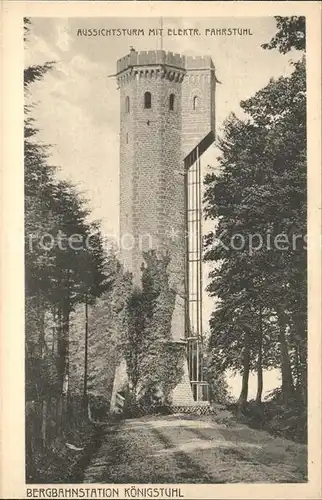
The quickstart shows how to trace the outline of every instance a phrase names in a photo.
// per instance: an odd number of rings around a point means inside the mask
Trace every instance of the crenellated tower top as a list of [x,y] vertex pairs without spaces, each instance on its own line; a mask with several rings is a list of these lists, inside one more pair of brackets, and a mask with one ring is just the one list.
[[117,61],[117,69],[116,78],[119,86],[135,78],[154,77],[159,77],[182,82],[187,73],[208,71],[215,76],[215,68],[212,60],[210,56],[185,56],[177,53],[169,52],[163,50],[143,51],[138,52],[134,50]]
[[137,52],[133,50],[127,55],[117,61],[117,72],[116,74],[118,85],[121,86],[134,79],[139,79],[147,77],[162,78],[182,82],[185,74],[185,57],[179,54],[162,50],[148,51],[143,51]]
[[139,51],[141,52],[132,51],[127,55],[117,61],[117,75],[129,69],[133,68],[137,66],[146,66],[165,65],[180,69],[185,69],[185,56],[175,53],[171,52],[167,52],[163,50],[156,50],[154,51]]
[[210,56],[186,56],[185,61],[185,67],[187,71],[200,70],[214,70],[215,68],[212,60]]
[[210,56],[185,56],[178,53],[168,52],[163,50],[143,51],[138,52],[133,50],[128,54],[117,61],[117,76],[126,70],[134,68],[138,66],[151,66],[166,65],[177,69],[188,70],[197,70],[208,69],[215,70],[214,65]]

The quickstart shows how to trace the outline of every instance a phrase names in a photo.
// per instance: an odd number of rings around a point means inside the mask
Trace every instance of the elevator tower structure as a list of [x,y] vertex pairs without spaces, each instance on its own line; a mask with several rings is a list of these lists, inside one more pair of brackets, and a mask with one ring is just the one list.
[[[207,384],[203,381],[201,352],[202,336],[202,260],[201,156],[215,139],[215,96],[216,80],[214,64],[209,56],[187,57],[162,50],[138,52],[132,50],[129,54],[117,61],[116,77],[120,95],[120,216],[121,260],[125,268],[133,273],[134,283],[140,284],[142,253],[151,249],[161,254],[166,252],[170,255],[169,274],[170,286],[177,293],[172,320],[172,340],[183,345],[184,377],[172,393],[173,405],[184,406],[207,400]],[[112,406],[124,375],[124,368],[116,371],[112,400]]]

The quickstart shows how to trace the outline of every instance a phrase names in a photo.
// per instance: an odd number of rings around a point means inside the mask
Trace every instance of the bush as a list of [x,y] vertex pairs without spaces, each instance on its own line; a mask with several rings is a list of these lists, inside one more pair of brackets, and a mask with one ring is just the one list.
[[264,404],[265,420],[268,422],[271,432],[302,443],[307,443],[307,408],[301,400],[295,394],[287,406],[283,402],[281,390],[278,389],[273,391],[265,398],[266,400]]
[[[82,398],[69,399],[68,405],[60,415],[57,409],[61,405],[57,399],[47,406],[47,431],[46,440],[44,444],[41,434],[41,403],[27,404],[26,419],[26,483],[61,483],[74,482],[74,476],[77,472],[80,459],[86,454],[87,446],[91,443],[95,429],[93,425],[88,419],[87,413],[83,408]],[[70,448],[67,444],[71,444],[75,448]]]
[[295,398],[286,406],[282,400],[280,390],[275,390],[269,395],[267,400],[259,404],[252,400],[248,402],[241,414],[238,410],[238,404],[231,405],[231,410],[237,414],[239,420],[253,428],[265,430],[275,436],[280,436],[290,440],[302,443],[307,443],[307,412],[305,407]]
[[110,400],[105,397],[101,395],[97,395],[91,394],[89,396],[89,401],[91,412],[92,417],[94,421],[103,421],[107,419],[109,411],[110,405]]
[[135,418],[148,415],[167,415],[171,413],[170,409],[154,391],[147,391],[138,401],[129,391],[126,395],[124,408],[122,414],[123,418]]

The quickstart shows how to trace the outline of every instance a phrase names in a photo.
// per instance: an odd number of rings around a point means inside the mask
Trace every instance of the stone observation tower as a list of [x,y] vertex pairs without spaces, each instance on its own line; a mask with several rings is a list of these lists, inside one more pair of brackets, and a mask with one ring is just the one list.
[[[183,359],[185,375],[172,394],[173,406],[187,406],[207,400],[207,384],[203,382],[200,349],[202,337],[201,206],[201,185],[200,156],[215,140],[215,95],[216,79],[214,66],[210,56],[187,57],[162,50],[139,52],[132,50],[129,54],[117,61],[116,77],[120,95],[120,217],[121,259],[125,268],[133,273],[134,283],[140,283],[143,252],[154,248],[158,253],[168,252],[170,257],[169,272],[170,286],[177,292],[172,321],[172,340],[183,344]],[[111,407],[115,404],[118,390],[124,382],[125,370],[124,364],[116,370]]]

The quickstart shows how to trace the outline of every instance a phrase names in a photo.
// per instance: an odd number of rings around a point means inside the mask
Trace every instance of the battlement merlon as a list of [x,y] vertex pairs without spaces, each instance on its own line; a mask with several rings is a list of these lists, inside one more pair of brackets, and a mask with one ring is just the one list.
[[155,50],[153,51],[139,51],[141,52],[132,51],[128,54],[122,58],[117,61],[117,74],[121,73],[129,68],[140,66],[159,65],[167,65],[184,70],[185,68],[185,57],[177,53],[169,52],[162,50]]
[[215,68],[212,60],[210,56],[186,56],[185,67],[187,71],[192,70],[196,70],[209,69],[214,70]]

